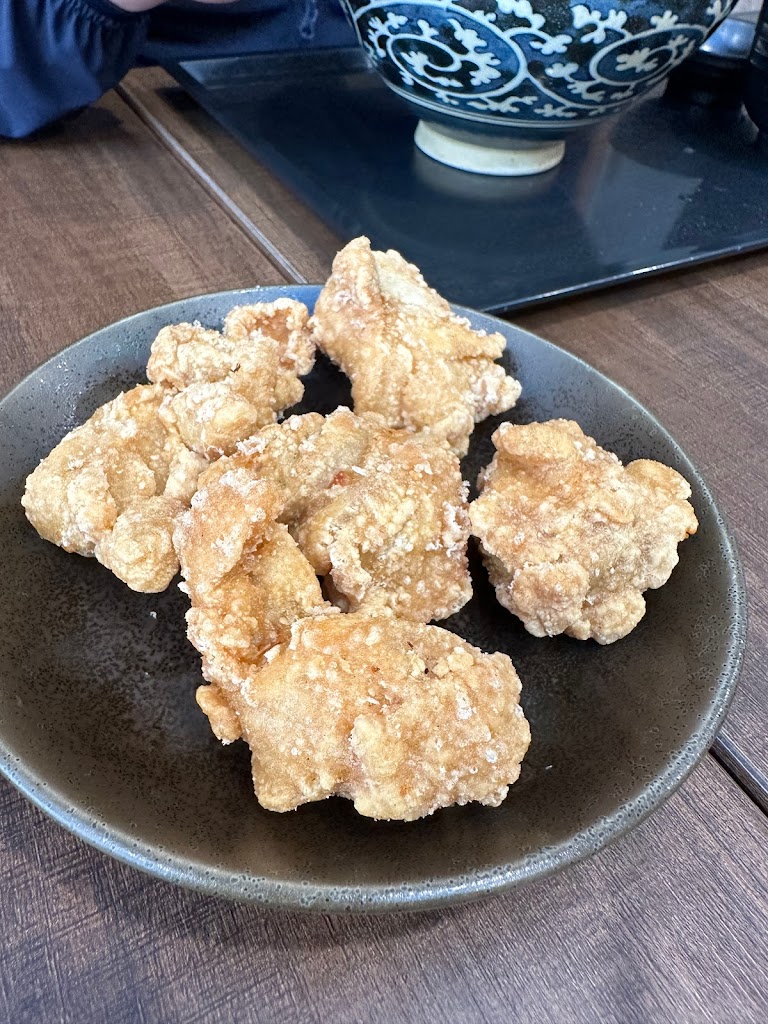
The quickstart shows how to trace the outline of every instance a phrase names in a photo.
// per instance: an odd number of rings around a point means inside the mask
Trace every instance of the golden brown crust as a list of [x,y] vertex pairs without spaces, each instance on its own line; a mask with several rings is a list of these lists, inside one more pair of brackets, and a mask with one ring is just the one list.
[[246,666],[226,679],[226,706],[221,710],[222,688],[200,687],[198,703],[230,738],[237,727],[252,748],[254,787],[263,807],[286,812],[304,803],[337,794],[353,800],[358,813],[374,818],[414,820],[442,807],[476,801],[497,807],[517,777],[530,740],[530,730],[519,706],[520,682],[510,660],[503,654],[485,655],[445,629],[392,619],[349,614],[305,619],[294,624],[287,639],[271,650],[260,666]]
[[690,488],[682,476],[667,466],[644,459],[624,466],[571,421],[555,420],[521,426],[503,423],[492,437],[498,450],[492,462],[480,475],[481,496],[470,507],[473,532],[479,537],[498,600],[522,620],[527,630],[537,636],[565,633],[580,639],[593,638],[604,645],[621,638],[635,627],[645,613],[644,591],[664,585],[678,560],[677,544],[697,530],[697,519],[689,502]]
[[457,454],[465,455],[475,422],[513,407],[520,393],[520,385],[495,362],[502,354],[506,343],[502,335],[473,331],[467,321],[453,314],[449,304],[425,283],[421,273],[394,251],[373,252],[367,238],[356,238],[336,255],[332,274],[317,301],[311,323],[318,346],[336,362],[351,379],[355,413],[379,413],[389,427],[426,431],[447,440]]
[[246,469],[251,478],[264,477],[280,496],[279,521],[286,524],[316,574],[325,577],[329,593],[342,610],[386,613],[424,622],[454,615],[472,595],[466,552],[469,530],[465,487],[457,458],[444,444],[424,435],[386,429],[376,417],[358,417],[343,407],[325,418],[316,413],[291,417],[280,424],[267,426],[240,446],[240,454],[211,468],[201,484],[235,466]]
[[190,508],[180,517],[173,537],[192,606],[187,616],[189,639],[202,655],[205,677],[214,680],[228,675],[232,663],[259,664],[264,651],[278,642],[296,619],[331,608],[323,599],[317,577],[283,524],[276,522],[281,500],[275,488],[242,468],[229,468],[203,479]]
[[[410,542],[426,543],[442,530],[435,495],[445,497],[447,477],[457,476],[448,490],[463,501],[456,457],[434,440],[403,435],[340,410],[326,419],[314,413],[263,429],[234,457],[220,460],[205,473],[190,509],[179,518],[175,540],[192,605],[188,614],[189,638],[203,655],[203,671],[210,684],[199,688],[196,699],[223,743],[243,737],[252,748],[255,791],[265,808],[282,811],[335,794],[351,798],[361,815],[412,820],[444,806],[475,800],[497,806],[517,777],[531,735],[519,705],[520,682],[506,655],[485,655],[448,631],[376,613],[380,606],[391,612],[403,558],[415,558]],[[345,569],[335,583],[345,586],[365,564],[364,554],[383,553],[384,565],[361,601],[368,614],[341,613],[323,600],[314,570],[279,519],[286,511],[315,558]],[[412,479],[425,481],[417,502],[408,504]],[[460,537],[462,586],[466,578],[463,531]],[[387,510],[404,506],[405,518],[392,519]],[[436,552],[424,550],[421,555],[431,567]],[[457,569],[441,544],[452,577]],[[333,542],[320,541],[330,530]]]
[[273,422],[279,413],[298,402],[304,393],[299,376],[310,372],[314,357],[314,345],[307,326],[308,314],[304,304],[285,298],[274,302],[237,307],[227,315],[222,333],[189,323],[170,326],[161,330],[153,344],[147,371],[149,379],[173,389],[162,409],[163,418],[178,430],[185,443],[192,449],[210,459],[233,452],[237,443],[264,425]]
[[171,541],[174,520],[194,491],[204,460],[188,451],[175,430],[162,422],[158,412],[168,393],[160,386],[139,385],[102,406],[87,422],[69,433],[29,476],[22,502],[28,518],[43,537],[71,552],[94,556],[134,590],[153,592],[164,590],[179,568]]
[[307,326],[307,307],[287,298],[274,302],[237,307],[226,316],[223,334],[185,323],[162,329],[153,344],[147,372],[154,385],[140,385],[101,407],[89,421],[67,435],[29,477],[23,501],[27,516],[43,537],[70,551],[97,558],[132,588],[141,591],[163,591],[179,568],[171,539],[177,516],[190,502],[207,459],[215,458],[300,398],[304,390],[297,376],[310,371],[315,350]]

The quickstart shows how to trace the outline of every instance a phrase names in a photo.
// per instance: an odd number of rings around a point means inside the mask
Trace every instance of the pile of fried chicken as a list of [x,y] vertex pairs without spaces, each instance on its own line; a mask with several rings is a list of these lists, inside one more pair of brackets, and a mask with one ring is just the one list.
[[[359,813],[375,818],[413,820],[450,805],[476,801],[496,807],[518,777],[531,735],[519,702],[521,683],[507,655],[483,652],[433,623],[453,615],[473,597],[466,552],[470,533],[476,536],[499,601],[537,637],[562,634],[607,645],[628,634],[645,614],[644,590],[663,586],[677,562],[677,545],[698,528],[687,483],[676,470],[641,459],[625,466],[569,420],[500,426],[493,436],[497,455],[479,476],[479,497],[469,506],[460,464],[476,422],[514,407],[522,388],[497,362],[505,347],[504,336],[473,330],[396,251],[376,252],[360,237],[340,251],[311,317],[305,305],[288,298],[234,308],[220,331],[184,323],[163,328],[152,345],[145,383],[117,396],[64,438],[28,478],[22,505],[39,535],[71,552],[96,558],[135,591],[165,590],[180,568],[190,601],[188,637],[201,655],[204,678],[196,699],[222,743],[244,738],[251,748],[255,792],[263,807],[280,812],[336,794],[351,799]],[[279,418],[300,400],[318,348],[351,379],[354,408]]]

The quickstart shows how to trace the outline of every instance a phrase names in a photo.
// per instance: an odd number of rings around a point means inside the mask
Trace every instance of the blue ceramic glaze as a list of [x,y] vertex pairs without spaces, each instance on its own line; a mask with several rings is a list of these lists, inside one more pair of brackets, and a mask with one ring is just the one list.
[[562,137],[570,130],[612,114],[659,82],[709,35],[732,8],[735,0],[638,0],[622,4],[604,0],[576,3],[558,0],[344,0],[362,43],[389,87],[414,106],[420,118],[477,133],[536,139]]

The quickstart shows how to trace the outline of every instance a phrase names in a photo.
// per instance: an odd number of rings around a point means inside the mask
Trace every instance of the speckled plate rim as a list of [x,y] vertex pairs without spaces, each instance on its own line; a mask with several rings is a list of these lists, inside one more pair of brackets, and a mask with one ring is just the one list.
[[[747,608],[744,575],[733,537],[708,486],[684,450],[653,414],[626,389],[585,361],[559,346],[493,316],[455,305],[454,310],[478,327],[492,327],[508,337],[510,332],[524,335],[592,373],[643,414],[678,455],[690,479],[695,481],[715,517],[733,595],[728,637],[720,670],[712,681],[711,699],[695,730],[662,772],[606,819],[603,830],[584,829],[557,844],[542,848],[522,862],[468,875],[397,887],[392,884],[351,886],[287,882],[272,878],[218,871],[140,840],[95,818],[87,809],[74,805],[9,751],[0,732],[0,772],[28,799],[60,825],[99,850],[149,875],[209,895],[289,910],[365,913],[426,910],[476,900],[546,876],[595,854],[639,824],[677,790],[709,748],[733,698],[746,644]],[[73,350],[91,346],[105,329],[140,324],[145,315],[163,313],[173,323],[176,311],[191,301],[271,301],[283,295],[313,305],[321,286],[312,285],[263,286],[197,295],[133,314],[102,327],[43,361],[0,399],[2,405],[40,371]]]

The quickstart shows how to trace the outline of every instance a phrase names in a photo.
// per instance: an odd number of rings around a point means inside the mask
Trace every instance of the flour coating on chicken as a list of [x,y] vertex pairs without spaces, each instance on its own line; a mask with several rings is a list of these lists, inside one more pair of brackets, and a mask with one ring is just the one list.
[[[206,685],[198,688],[197,699],[215,734],[225,743],[244,738],[252,748],[254,789],[263,807],[282,812],[333,795],[349,797],[363,816],[412,820],[452,804],[479,801],[496,807],[517,777],[530,740],[529,728],[519,705],[520,681],[505,654],[486,655],[446,630],[373,612],[344,614],[323,599],[314,570],[278,517],[286,507],[295,515],[312,507],[327,475],[332,472],[330,491],[343,486],[332,481],[342,470],[313,458],[325,419],[315,414],[287,421],[283,430],[316,471],[308,487],[304,474],[291,474],[302,463],[287,459],[288,447],[271,453],[284,476],[275,480],[253,473],[265,469],[278,428],[267,428],[266,437],[248,444],[266,460],[248,466],[248,455],[222,460],[206,472],[190,509],[179,518],[175,538],[191,606],[187,616],[189,638],[201,654]],[[348,441],[345,454],[366,466],[367,430],[345,409],[329,421]]]
[[472,596],[466,551],[469,534],[466,493],[458,460],[442,440],[386,428],[377,417],[359,417],[342,407],[327,417],[314,413],[291,417],[279,424],[267,426],[239,446],[239,454],[214,466],[203,480],[208,481],[234,467],[247,470],[251,478],[263,478],[273,485],[282,502],[277,518],[286,525],[316,574],[325,578],[327,594],[343,610],[390,614],[421,622],[446,618],[459,610]]
[[43,538],[71,552],[95,557],[134,590],[152,592],[164,590],[178,570],[178,562],[171,539],[176,517],[190,501],[205,460],[187,449],[176,430],[161,419],[158,412],[168,393],[160,386],[140,385],[101,406],[88,421],[68,434],[28,477],[22,502],[28,518]]
[[[174,539],[192,609],[187,614],[188,636],[203,658],[203,673],[213,680],[230,672],[232,663],[258,664],[265,650],[275,645],[298,618],[331,610],[331,606],[324,600],[317,577],[286,528],[276,520],[282,504],[281,495],[273,485],[252,475],[246,468],[228,467],[203,479],[189,509],[179,518]],[[227,460],[216,465],[217,472]]]
[[469,508],[473,532],[480,539],[486,565],[499,602],[520,618],[528,631],[539,637],[565,633],[580,639],[593,638],[603,645],[626,636],[645,615],[644,591],[664,585],[678,561],[677,545],[697,530],[698,522],[688,499],[692,491],[686,480],[673,469],[651,460],[637,460],[624,467],[616,456],[598,446],[574,421],[557,420],[521,426],[505,423],[492,435],[497,452],[491,464],[479,476],[480,497]]
[[171,540],[176,520],[193,496],[202,469],[301,397],[304,389],[298,377],[311,369],[315,349],[307,328],[308,313],[305,305],[286,298],[235,308],[226,316],[223,333],[186,323],[163,328],[153,343],[147,372],[154,385],[139,385],[102,406],[89,420],[66,436],[28,478],[22,503],[30,521],[42,536],[69,551],[97,558],[135,591],[159,591],[165,589],[180,566]]
[[[346,473],[365,482],[368,476],[348,470],[348,463],[366,468],[369,449],[382,430],[343,410],[326,419],[316,414],[293,418],[249,441],[241,455],[219,461],[207,471],[189,509],[179,519],[174,537],[191,606],[187,616],[189,638],[202,655],[203,673],[209,684],[198,688],[197,699],[217,737],[226,743],[242,738],[251,746],[255,794],[265,808],[282,812],[335,794],[350,798],[361,815],[410,821],[452,804],[474,801],[497,806],[517,778],[531,735],[519,704],[520,682],[507,656],[484,654],[449,631],[370,610],[344,613],[324,600],[314,569],[279,518],[288,509],[294,521],[310,522],[345,495]],[[415,445],[422,465],[430,465],[425,440],[406,437],[404,444]],[[436,451],[455,460],[447,449],[438,445]],[[393,482],[383,473],[387,490]]]
[[163,418],[177,429],[188,447],[211,459],[234,452],[236,443],[266,424],[273,422],[279,413],[300,401],[304,388],[299,378],[311,370],[314,359],[314,345],[307,327],[308,311],[302,303],[282,297],[275,302],[236,307],[226,316],[222,333],[194,324],[184,323],[163,328],[153,343],[147,370],[149,379],[173,389],[162,409]]
[[351,798],[358,813],[372,818],[412,820],[432,813],[439,808],[474,801],[498,807],[519,775],[521,762],[530,743],[530,730],[519,704],[520,681],[507,655],[483,653],[445,629],[385,617],[339,614],[297,620],[284,640],[270,650],[258,666],[243,664],[212,687],[200,687],[198,701],[206,712],[215,716],[224,701],[227,711],[228,739],[241,735],[251,746],[254,788],[261,805],[275,811],[289,811],[302,804],[336,795]]
[[448,302],[427,285],[418,269],[395,251],[373,252],[367,237],[354,239],[336,255],[331,276],[317,300],[311,324],[317,344],[351,379],[355,413],[377,412],[389,427],[423,431],[447,440],[457,454],[465,455],[475,423],[511,408],[520,396],[520,384],[495,362],[504,353],[505,337],[471,329],[469,321],[454,314]]

